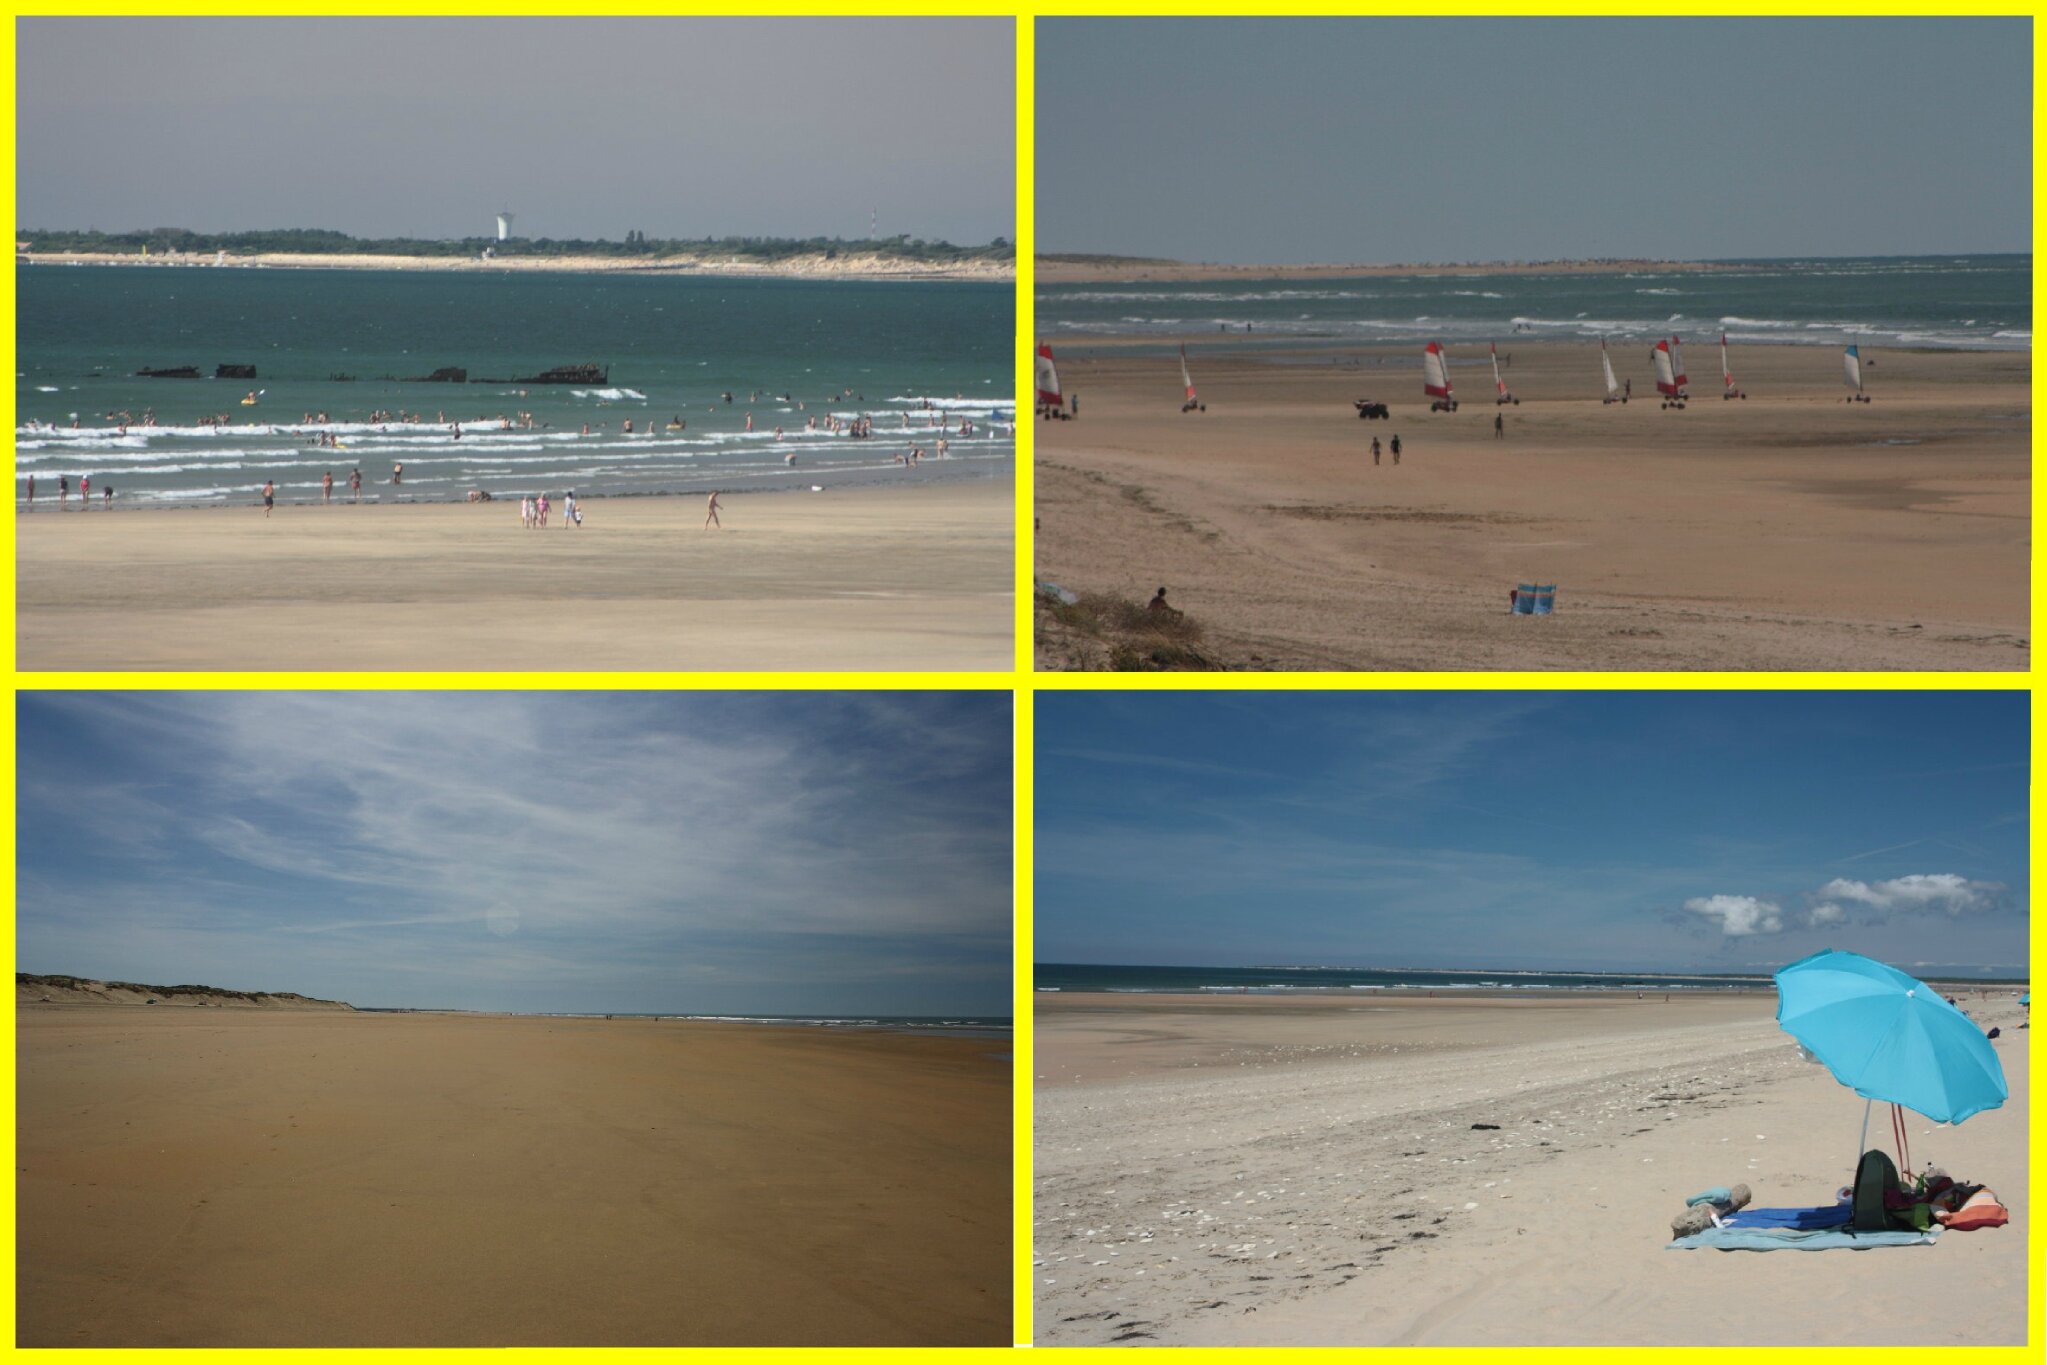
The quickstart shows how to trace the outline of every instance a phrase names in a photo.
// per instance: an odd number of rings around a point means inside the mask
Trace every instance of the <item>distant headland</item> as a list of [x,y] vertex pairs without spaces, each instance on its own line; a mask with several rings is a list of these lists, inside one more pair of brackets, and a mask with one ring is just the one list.
[[1741,268],[1737,263],[1657,260],[1628,258],[1447,263],[1436,262],[1379,264],[1304,263],[1222,264],[1106,254],[1040,253],[1035,258],[1035,280],[1039,283],[1095,283],[1149,281],[1196,281],[1238,279],[1299,279],[1392,276],[1455,276],[1466,275],[1657,272],[1702,272]]
[[1014,278],[1015,247],[1003,237],[978,247],[900,236],[873,239],[736,237],[693,239],[653,239],[635,230],[622,241],[509,237],[448,239],[358,238],[325,229],[290,229],[217,233],[160,228],[126,232],[24,230],[17,235],[18,264],[107,264],[155,267],[303,268],[462,271],[543,271],[842,279],[1005,280]]

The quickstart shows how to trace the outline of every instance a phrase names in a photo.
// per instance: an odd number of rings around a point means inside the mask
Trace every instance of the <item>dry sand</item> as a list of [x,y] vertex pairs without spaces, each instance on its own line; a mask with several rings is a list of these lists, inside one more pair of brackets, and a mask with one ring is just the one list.
[[1011,1069],[984,1040],[647,1021],[308,1013],[54,1005],[18,1009],[18,1344],[22,1346],[244,1346],[1006,1344],[1010,1336]]
[[[2029,665],[2029,356],[1881,351],[1869,379],[1875,402],[1844,404],[1839,353],[1827,347],[1743,347],[1733,357],[1747,401],[1721,401],[1714,347],[1692,348],[1695,400],[1683,412],[1660,409],[1637,346],[1613,353],[1617,372],[1634,375],[1635,401],[1603,407],[1596,347],[1514,341],[1506,376],[1521,405],[1505,407],[1505,440],[1494,440],[1490,371],[1483,350],[1452,351],[1460,411],[1431,415],[1421,394],[1417,347],[1312,354],[1216,350],[1190,339],[1193,372],[1208,412],[1181,415],[1177,359],[1108,343],[1060,349],[1061,380],[1080,400],[1078,421],[1034,424],[1038,575],[1070,589],[1142,603],[1158,585],[1207,632],[1204,651],[1238,667],[1270,669],[2026,669]],[[1507,592],[1521,581],[1558,584],[1556,617],[1509,617]],[[1369,442],[1400,434],[1404,463],[1372,465]],[[1392,421],[1359,421],[1350,403],[1365,396],[1392,404]],[[1040,668],[1075,667],[1077,660],[1040,638]]]
[[[1911,1157],[1996,1189],[2014,1216],[2006,1228],[1946,1234],[1934,1245],[1852,1252],[1735,1253],[1664,1250],[1685,1197],[1714,1186],[1748,1183],[1761,1207],[1825,1205],[1851,1179],[1863,1104],[1820,1067],[1804,1063],[1773,1021],[1774,995],[1423,1000],[1353,992],[1337,997],[1036,997],[1035,1316],[1039,1344],[1394,1345],[2023,1344],[2026,1336],[2028,1034],[2014,989],[1988,1001],[1957,997],[1985,1027],[1996,1026],[2011,1099],[1951,1129],[1911,1116]],[[1888,1147],[1887,1109],[1877,1109],[1869,1145]]]
[[1006,670],[1013,666],[1014,490],[1003,480],[723,497],[720,530],[705,530],[703,497],[586,499],[583,527],[522,531],[516,503],[280,507],[267,521],[259,508],[17,515],[18,665],[23,670],[95,669],[714,670]]

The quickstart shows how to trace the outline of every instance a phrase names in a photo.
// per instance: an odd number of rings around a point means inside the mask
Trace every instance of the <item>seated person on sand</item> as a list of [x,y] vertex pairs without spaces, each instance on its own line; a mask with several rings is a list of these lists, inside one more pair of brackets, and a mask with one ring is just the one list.
[[1146,610],[1150,613],[1161,615],[1171,618],[1178,618],[1182,616],[1182,612],[1168,604],[1166,600],[1166,588],[1162,585],[1147,605]]

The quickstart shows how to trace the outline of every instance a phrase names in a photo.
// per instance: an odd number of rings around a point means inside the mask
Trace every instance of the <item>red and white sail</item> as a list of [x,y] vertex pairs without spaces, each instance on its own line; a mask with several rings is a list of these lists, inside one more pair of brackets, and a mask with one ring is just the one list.
[[1508,397],[1507,388],[1501,375],[1496,343],[1491,343],[1491,350],[1492,367],[1495,379],[1496,391],[1498,401],[1505,402]]
[[1602,360],[1607,397],[1611,399],[1620,395],[1621,389],[1616,377],[1608,354],[1606,341],[1602,338],[1601,344]]
[[1679,338],[1674,334],[1670,339],[1671,355],[1674,372],[1674,381],[1679,391],[1683,391],[1689,382],[1682,356]]
[[1180,348],[1180,363],[1186,400],[1189,404],[1197,402],[1197,393],[1188,369],[1184,343]]
[[1727,343],[1724,331],[1720,339],[1720,352],[1724,389],[1730,393],[1734,391],[1734,383],[1729,366],[1727,355]]
[[1656,386],[1659,393],[1668,396],[1676,396],[1680,390],[1673,363],[1669,340],[1659,340],[1652,354],[1656,377]]
[[1451,386],[1447,370],[1447,362],[1442,346],[1437,342],[1431,341],[1425,348],[1424,358],[1425,394],[1432,398],[1448,400],[1451,396]]
[[1037,402],[1040,407],[1063,407],[1063,397],[1050,344],[1041,343],[1038,349],[1035,364]]

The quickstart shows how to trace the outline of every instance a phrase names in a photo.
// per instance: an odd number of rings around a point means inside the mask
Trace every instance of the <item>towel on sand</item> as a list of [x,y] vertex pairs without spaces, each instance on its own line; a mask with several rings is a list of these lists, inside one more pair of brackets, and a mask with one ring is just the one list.
[[[1868,1249],[1877,1247],[1931,1244],[1943,1231],[1937,1226],[1924,1232],[1912,1231],[1852,1233],[1840,1227],[1738,1226],[1713,1228],[1669,1242],[1666,1249],[1704,1249],[1769,1251],[1783,1249],[1814,1251],[1832,1249]],[[1787,1213],[1822,1212],[1817,1210],[1759,1210],[1760,1213]]]

